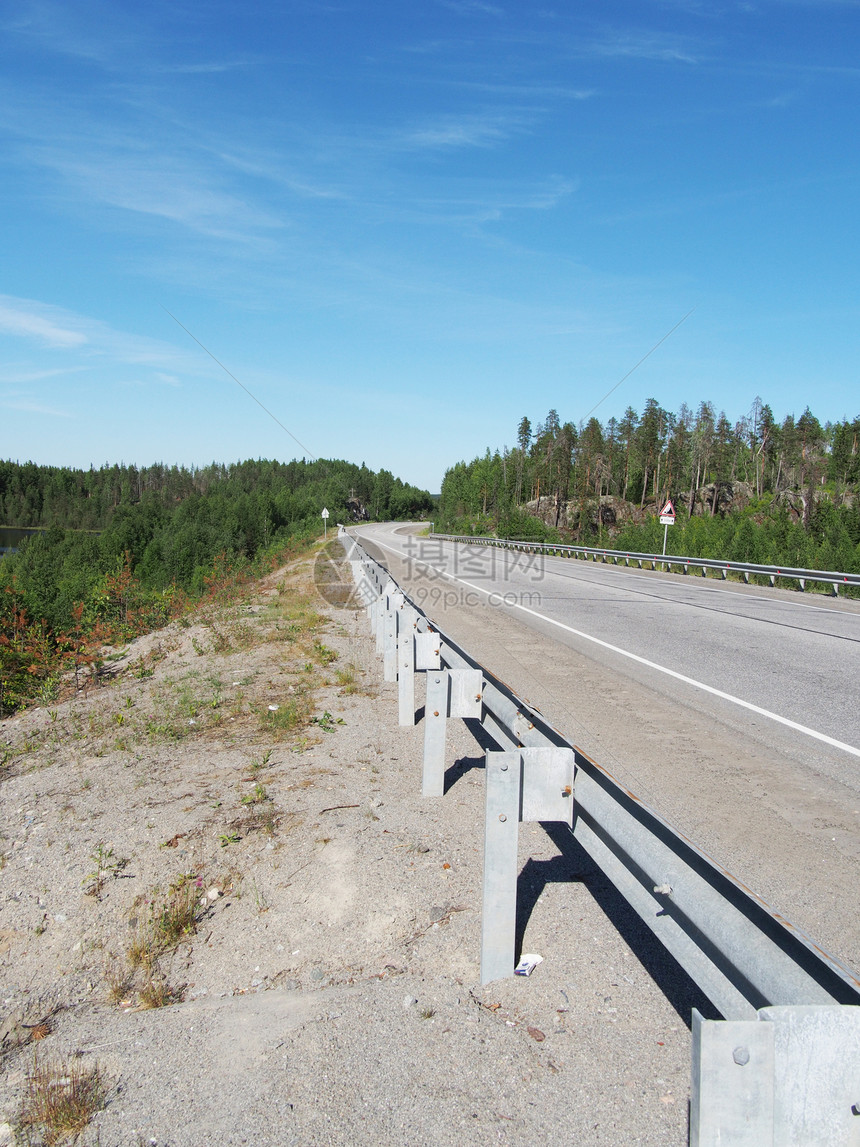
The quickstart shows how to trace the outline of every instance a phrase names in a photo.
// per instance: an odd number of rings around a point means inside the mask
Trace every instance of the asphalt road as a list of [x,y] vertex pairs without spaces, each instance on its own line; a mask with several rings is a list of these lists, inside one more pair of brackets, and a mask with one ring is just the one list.
[[562,731],[790,919],[855,968],[860,967],[860,924],[856,919],[856,889],[860,884],[860,603],[807,594],[440,542],[413,536],[412,528],[388,524],[357,528],[355,532],[432,619],[474,657],[542,711]]

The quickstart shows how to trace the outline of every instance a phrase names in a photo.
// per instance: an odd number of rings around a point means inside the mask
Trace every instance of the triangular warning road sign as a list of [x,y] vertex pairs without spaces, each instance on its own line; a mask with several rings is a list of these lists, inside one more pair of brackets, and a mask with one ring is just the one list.
[[660,516],[675,516],[675,511],[671,499],[668,499],[660,512]]

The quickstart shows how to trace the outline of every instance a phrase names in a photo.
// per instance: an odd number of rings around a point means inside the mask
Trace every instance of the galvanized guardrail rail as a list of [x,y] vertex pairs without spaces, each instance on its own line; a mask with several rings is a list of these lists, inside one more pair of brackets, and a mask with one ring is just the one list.
[[709,570],[717,572],[725,581],[731,573],[741,575],[747,584],[752,575],[768,578],[772,587],[780,579],[797,582],[802,592],[807,581],[832,585],[835,597],[841,587],[860,587],[860,575],[835,571],[823,571],[701,558],[652,554],[567,545],[559,543],[536,543],[487,537],[439,534],[434,532],[430,536],[438,540],[556,556],[598,561],[617,565],[623,562],[627,566],[634,562],[641,570],[647,563],[654,571],[660,566],[668,568],[680,567],[686,575],[691,567],[700,570],[703,577],[707,576]]
[[694,1009],[690,1141],[693,1147],[727,1145],[734,1147],[856,1147],[860,1142],[860,979],[673,828],[436,627],[398,587],[386,569],[340,527],[361,604],[366,605],[388,680],[398,682],[400,724],[415,724],[415,671],[426,671],[423,795],[443,796],[446,719],[475,716],[500,751],[486,753],[485,850],[481,966],[482,983],[514,973],[518,826],[522,820],[561,821],[725,1018],[721,1021],[706,1020]]

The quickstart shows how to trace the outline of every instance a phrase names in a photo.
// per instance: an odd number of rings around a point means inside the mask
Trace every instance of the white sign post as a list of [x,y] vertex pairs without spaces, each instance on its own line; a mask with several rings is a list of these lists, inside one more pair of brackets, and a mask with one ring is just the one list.
[[666,550],[668,527],[675,524],[676,513],[671,499],[668,498],[660,513],[660,523],[664,525],[664,538],[662,556],[665,556]]
[[[322,512],[321,516],[324,522],[324,542],[327,538],[327,520],[329,517],[329,512],[327,508],[324,508]],[[665,551],[665,545],[664,547],[664,553]]]

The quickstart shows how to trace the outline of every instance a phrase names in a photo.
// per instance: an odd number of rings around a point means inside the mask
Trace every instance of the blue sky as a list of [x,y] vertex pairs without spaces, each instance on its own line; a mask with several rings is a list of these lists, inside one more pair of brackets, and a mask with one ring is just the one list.
[[346,457],[437,491],[447,465],[513,441],[522,414],[538,422],[551,407],[575,424],[692,307],[693,314],[595,413],[603,422],[652,396],[670,411],[708,399],[736,421],[759,394],[779,418],[810,406],[823,422],[860,413],[859,0],[654,0],[529,4],[498,0],[217,0],[209,2],[4,0],[0,25],[0,456],[56,464],[183,462],[302,456],[300,448],[172,320],[170,311],[315,455]]

